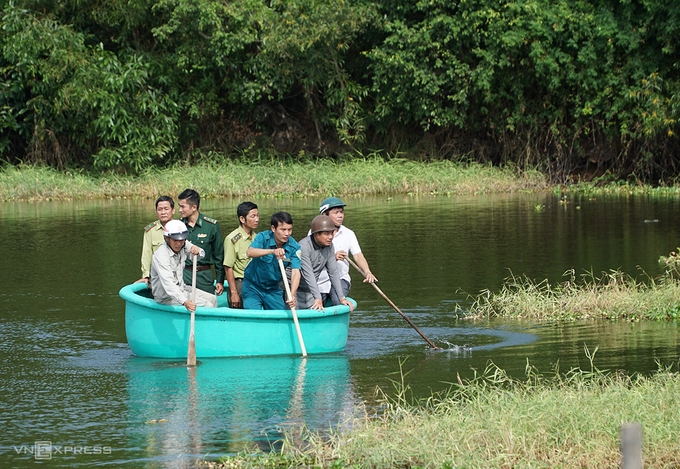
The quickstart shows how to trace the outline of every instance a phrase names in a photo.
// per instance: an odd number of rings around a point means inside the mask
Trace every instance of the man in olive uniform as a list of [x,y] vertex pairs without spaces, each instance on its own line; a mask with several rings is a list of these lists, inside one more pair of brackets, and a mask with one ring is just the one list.
[[[223,240],[218,221],[199,212],[200,202],[200,195],[194,189],[187,189],[178,196],[181,220],[187,226],[189,233],[189,241],[205,251],[205,256],[199,261],[197,269],[197,288],[209,293],[219,295],[223,294],[225,277],[224,264],[224,249]],[[187,260],[184,272],[184,282],[190,285],[192,278],[192,261]],[[211,266],[215,267],[215,275],[212,271]]]
[[237,208],[237,215],[240,226],[229,234],[224,240],[225,252],[224,262],[226,279],[228,286],[229,306],[233,308],[244,308],[241,297],[242,289],[242,283],[244,276],[244,272],[250,260],[246,253],[256,234],[255,231],[259,225],[259,213],[257,205],[251,202],[242,202]]
[[165,243],[163,227],[174,217],[174,202],[171,197],[163,195],[158,198],[155,203],[156,214],[158,219],[148,225],[144,229],[143,244],[141,258],[141,265],[142,277],[134,283],[144,282],[149,286],[150,269],[153,253]]

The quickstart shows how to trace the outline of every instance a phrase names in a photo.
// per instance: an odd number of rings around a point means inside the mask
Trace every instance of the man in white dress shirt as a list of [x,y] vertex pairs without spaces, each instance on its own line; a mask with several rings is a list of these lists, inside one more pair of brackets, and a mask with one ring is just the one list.
[[[371,273],[368,263],[360,248],[356,235],[352,230],[343,225],[345,204],[338,198],[334,197],[330,197],[322,201],[319,209],[319,213],[330,217],[336,227],[336,231],[332,242],[335,252],[338,269],[341,274],[341,278],[343,293],[346,297],[351,287],[351,279],[349,273],[349,264],[346,258],[351,254],[355,262],[362,270],[365,274],[364,282],[372,283],[377,282],[377,278]],[[326,293],[330,292],[333,304],[338,304],[340,300],[332,289],[330,280],[326,272],[322,272],[318,284],[321,293]]]

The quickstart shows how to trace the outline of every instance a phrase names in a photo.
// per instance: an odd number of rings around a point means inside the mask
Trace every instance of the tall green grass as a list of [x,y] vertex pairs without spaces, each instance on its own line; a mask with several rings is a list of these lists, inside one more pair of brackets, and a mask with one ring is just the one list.
[[557,185],[553,187],[553,192],[558,193],[567,192],[571,194],[586,196],[619,195],[623,196],[642,195],[651,194],[657,196],[662,196],[677,197],[680,193],[680,186],[677,182],[673,185],[654,186],[637,182],[613,180],[613,179],[602,178],[593,181],[583,182],[578,182],[567,185]]
[[475,297],[469,310],[462,312],[467,318],[496,317],[547,320],[612,319],[638,320],[643,319],[677,319],[680,315],[680,282],[668,272],[657,279],[648,279],[644,282],[635,279],[629,275],[619,271],[604,272],[599,278],[590,272],[577,277],[571,269],[565,275],[568,280],[553,286],[547,280],[537,281],[524,276],[511,275],[507,278],[499,292],[485,290]]
[[96,173],[74,170],[57,170],[39,165],[7,166],[0,168],[0,200],[56,200],[126,198],[154,198],[161,194],[176,194],[188,187],[194,188],[207,197],[294,197],[319,196],[331,193],[348,195],[408,194],[452,195],[545,190],[551,188],[557,193],[566,192],[585,195],[617,194],[624,195],[649,194],[675,196],[680,195],[680,186],[660,187],[613,181],[584,182],[568,186],[551,186],[546,175],[536,171],[518,171],[509,166],[501,168],[478,164],[444,161],[420,162],[376,154],[335,159],[306,159],[251,156],[238,159],[199,162],[193,165],[178,165],[163,169],[153,168],[138,174]]
[[164,169],[152,169],[138,175],[122,175],[114,173],[95,174],[73,171],[60,171],[38,166],[5,167],[0,172],[0,200],[50,200],[96,198],[154,198],[161,194],[175,194],[190,186],[206,197],[254,196],[261,197],[284,197],[317,196],[329,194],[358,195],[387,194],[439,194],[444,195],[543,190],[548,187],[544,176],[536,172],[517,172],[507,168],[502,169],[476,164],[466,164],[441,161],[426,163],[394,158],[368,157],[342,160],[323,159],[311,160],[280,159],[226,160],[221,163],[204,163],[191,166],[180,165]]
[[620,466],[620,427],[627,422],[640,422],[644,430],[644,467],[668,468],[680,466],[680,437],[680,376],[669,367],[649,376],[601,372],[592,365],[595,352],[585,351],[591,361],[591,370],[574,369],[566,373],[543,376],[528,364],[525,379],[512,379],[493,364],[474,379],[453,384],[447,393],[417,402],[408,402],[406,387],[394,398],[383,397],[380,413],[356,419],[348,430],[325,435],[314,432],[287,436],[280,452],[268,454],[241,454],[216,463],[210,463],[210,467],[239,468],[273,467],[364,468],[425,468],[440,469],[455,468],[478,469],[515,468],[569,468],[612,469]]

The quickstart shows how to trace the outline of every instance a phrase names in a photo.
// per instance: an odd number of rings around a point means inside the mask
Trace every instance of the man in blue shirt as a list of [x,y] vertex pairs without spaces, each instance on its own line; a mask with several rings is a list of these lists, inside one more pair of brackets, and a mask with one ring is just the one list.
[[[285,310],[287,306],[293,309],[296,305],[296,294],[300,281],[300,246],[292,236],[293,219],[288,212],[278,212],[271,216],[271,229],[257,234],[245,253],[252,259],[246,268],[242,288],[243,305],[245,309]],[[285,267],[291,271],[290,278],[291,293],[292,299],[289,301],[284,298],[283,278],[280,269],[278,259],[283,259]]]

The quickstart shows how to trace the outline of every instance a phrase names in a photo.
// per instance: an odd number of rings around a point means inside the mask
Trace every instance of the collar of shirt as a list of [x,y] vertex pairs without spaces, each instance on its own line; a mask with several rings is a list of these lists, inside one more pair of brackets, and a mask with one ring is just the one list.
[[161,247],[163,247],[166,249],[169,256],[174,259],[178,259],[180,256],[180,252],[175,253],[172,249],[168,244],[166,241]]
[[250,235],[248,235],[244,228],[240,225],[239,224],[238,231],[238,232],[242,234],[242,239],[249,239],[252,241],[256,235],[258,233],[256,233],[253,231],[252,230]]
[[203,216],[199,211],[198,216],[198,217],[194,226],[190,226],[187,218],[182,218],[181,221],[186,225],[188,229],[191,229],[197,227],[201,227],[202,225],[202,220]]

